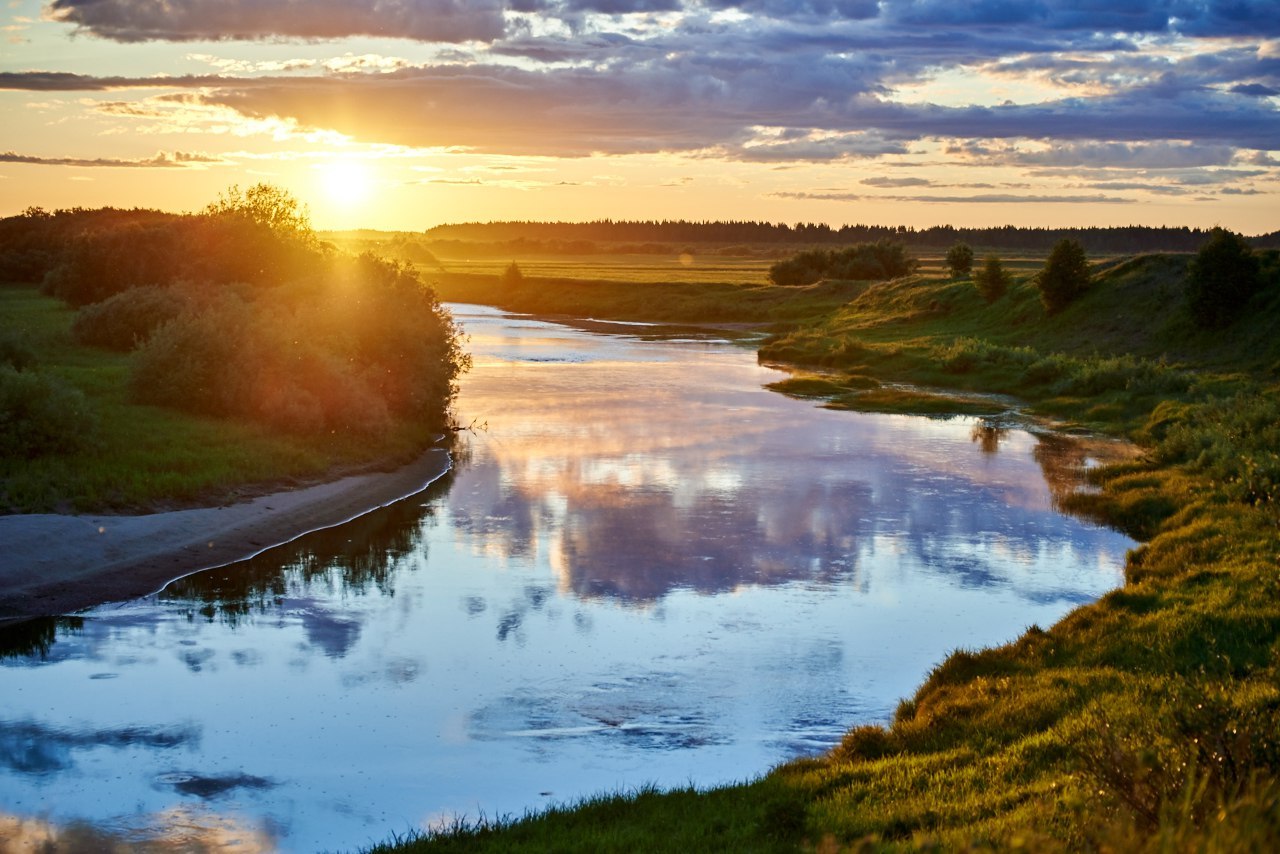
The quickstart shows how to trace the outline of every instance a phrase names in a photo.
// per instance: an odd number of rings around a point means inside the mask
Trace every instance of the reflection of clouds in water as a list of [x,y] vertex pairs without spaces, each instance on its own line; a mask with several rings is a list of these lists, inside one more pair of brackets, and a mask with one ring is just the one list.
[[24,721],[0,721],[0,765],[22,774],[41,775],[67,770],[74,766],[74,752],[101,748],[124,749],[141,747],[156,750],[168,750],[198,744],[200,729],[192,725],[176,727],[148,727],[136,726],[120,728],[75,730],[51,726],[28,720]]
[[[1108,538],[1035,503],[1008,504],[1005,485],[907,465],[892,456],[850,455],[841,460],[792,458],[776,464],[750,455],[714,461],[713,476],[700,478],[697,459],[660,460],[658,470],[687,468],[691,475],[675,490],[653,483],[666,478],[583,479],[581,474],[602,468],[565,461],[561,466],[526,464],[535,448],[497,444],[459,475],[458,488],[449,498],[454,525],[480,554],[530,559],[543,547],[565,590],[585,598],[606,597],[635,602],[653,601],[678,588],[716,594],[748,584],[841,580],[865,591],[870,581],[861,564],[876,541],[892,540],[918,561],[966,587],[1009,584],[1011,567],[1037,565],[1049,548],[1064,557],[1074,544],[1092,550]],[[1040,455],[1054,473],[1053,491],[1072,489],[1078,483],[1082,453],[1055,439],[1053,453]],[[507,616],[499,633],[504,638],[518,627],[518,616]],[[1028,597],[1044,598],[1044,590],[1029,589]],[[1048,596],[1073,600],[1069,591]],[[797,474],[807,464],[811,475]]]
[[128,851],[137,854],[183,851],[199,852],[224,851],[239,854],[264,854],[276,851],[278,834],[268,821],[260,828],[247,827],[240,818],[220,815],[201,805],[182,805],[158,813],[125,815],[100,825],[85,821],[50,822],[42,819],[20,817],[0,813],[0,842],[4,843],[3,851],[62,852],[107,852]]
[[618,746],[631,750],[678,751],[731,742],[734,734],[722,731],[726,724],[717,722],[700,704],[691,703],[687,685],[676,675],[651,673],[639,676],[624,677],[587,686],[562,686],[546,691],[527,690],[501,698],[469,715],[469,736],[480,741],[524,740],[531,753],[552,755],[559,741],[587,739],[602,749]]

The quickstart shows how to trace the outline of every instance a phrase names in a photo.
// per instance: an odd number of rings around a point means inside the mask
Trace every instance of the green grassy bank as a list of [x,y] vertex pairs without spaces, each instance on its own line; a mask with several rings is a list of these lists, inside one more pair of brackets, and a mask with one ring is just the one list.
[[281,487],[374,464],[386,465],[409,459],[431,439],[427,427],[404,424],[372,441],[369,436],[344,433],[309,434],[282,432],[268,426],[240,420],[192,415],[168,408],[131,403],[127,393],[129,369],[138,352],[122,353],[76,344],[70,332],[76,312],[60,300],[41,294],[35,285],[1,285],[0,290],[0,328],[34,357],[33,372],[50,375],[84,394],[96,431],[73,451],[30,458],[0,454],[0,512],[28,512],[153,509],[230,500],[247,488]]
[[[1228,330],[1201,331],[1189,319],[1181,288],[1187,257],[1149,256],[1100,265],[1086,294],[1060,314],[1046,316],[1033,286],[1023,279],[991,305],[979,298],[971,282],[919,275],[880,284],[843,284],[844,303],[826,312],[797,293],[788,297],[813,312],[777,329],[760,356],[810,366],[814,370],[779,387],[849,408],[948,411],[946,388],[1015,395],[1032,414],[1132,438],[1144,448],[1140,458],[1093,474],[1099,490],[1070,498],[1071,509],[1123,529],[1144,543],[1129,555],[1122,588],[1000,648],[953,651],[885,726],[857,726],[829,755],[785,764],[753,782],[709,791],[640,792],[598,797],[522,819],[467,824],[372,850],[733,851],[941,850],[1250,851],[1280,849],[1280,312],[1273,257],[1267,286]],[[572,311],[547,293],[545,312]]]

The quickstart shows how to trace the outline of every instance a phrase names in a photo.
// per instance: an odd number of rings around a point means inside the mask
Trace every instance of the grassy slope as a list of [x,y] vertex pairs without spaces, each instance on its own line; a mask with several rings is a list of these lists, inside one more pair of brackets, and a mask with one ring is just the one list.
[[74,344],[69,331],[75,312],[59,300],[39,294],[35,286],[0,286],[0,327],[25,337],[40,359],[37,368],[64,378],[87,395],[102,421],[99,447],[73,455],[44,457],[31,460],[0,459],[0,512],[44,512],[56,510],[132,510],[227,498],[247,484],[263,484],[318,477],[333,469],[408,457],[426,438],[407,428],[378,446],[344,437],[313,439],[275,435],[261,427],[187,415],[160,408],[133,404],[125,399],[130,356]]
[[855,395],[877,378],[1019,393],[1039,410],[1137,436],[1151,448],[1146,458],[1099,474],[1100,493],[1077,497],[1077,508],[1119,525],[1147,542],[1129,556],[1125,587],[1001,648],[953,652],[885,727],[857,727],[832,754],[783,765],[757,782],[698,795],[687,791],[598,798],[517,822],[464,827],[400,845],[406,850],[738,850],[1027,847],[1036,850],[1276,850],[1280,842],[1280,520],[1275,501],[1251,505],[1233,498],[1239,483],[1194,460],[1175,463],[1159,440],[1178,431],[1171,411],[1215,413],[1214,396],[1238,394],[1197,436],[1209,454],[1217,441],[1250,453],[1250,431],[1231,426],[1230,412],[1257,410],[1274,422],[1280,354],[1280,289],[1272,288],[1229,333],[1198,333],[1185,321],[1178,285],[1186,258],[1151,257],[1111,266],[1085,298],[1056,318],[1046,318],[1025,282],[991,307],[978,300],[968,283],[912,279],[872,287],[830,316],[777,337],[765,353],[834,370],[802,390]]

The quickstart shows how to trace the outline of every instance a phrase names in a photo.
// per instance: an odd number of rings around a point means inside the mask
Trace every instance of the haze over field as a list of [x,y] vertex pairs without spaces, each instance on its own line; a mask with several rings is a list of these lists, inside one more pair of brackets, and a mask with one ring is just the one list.
[[1273,0],[1037,0],[883,0],[217,0],[9,0],[1,12],[0,98],[6,122],[0,145],[0,216],[29,206],[142,206],[181,210],[233,183],[271,181],[309,203],[318,227],[424,228],[441,222],[500,219],[684,218],[976,225],[1215,225],[1255,234],[1280,229],[1280,22]]

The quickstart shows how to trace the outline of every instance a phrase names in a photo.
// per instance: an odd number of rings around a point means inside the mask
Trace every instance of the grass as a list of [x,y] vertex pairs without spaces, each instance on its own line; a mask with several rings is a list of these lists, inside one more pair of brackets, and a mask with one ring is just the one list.
[[[1179,286],[1186,257],[1147,256],[1102,264],[1090,293],[1056,317],[1047,317],[1025,276],[992,306],[979,299],[971,283],[927,274],[848,290],[843,304],[778,327],[760,355],[813,368],[775,386],[780,392],[896,411],[955,411],[956,400],[985,401],[921,388],[1016,395],[1032,413],[1131,438],[1143,445],[1143,456],[1092,473],[1097,489],[1064,497],[1065,507],[1124,530],[1144,543],[1127,557],[1125,586],[999,648],[953,651],[884,725],[856,726],[830,754],[784,764],[751,783],[703,792],[683,790],[602,796],[513,820],[466,822],[372,850],[423,851],[841,850],[1248,851],[1280,849],[1280,441],[1280,287],[1273,283],[1228,333],[1205,333],[1189,325]],[[606,304],[622,290],[609,285],[594,297]],[[548,305],[571,291],[546,293]]]
[[71,339],[70,328],[75,312],[60,301],[40,294],[34,286],[0,286],[0,327],[24,340],[37,357],[37,368],[62,379],[85,394],[99,418],[100,430],[92,447],[73,454],[40,456],[33,459],[0,458],[0,512],[102,511],[145,510],[227,500],[248,486],[296,482],[321,477],[330,472],[407,459],[429,439],[421,429],[404,425],[378,443],[337,433],[316,438],[275,433],[262,426],[186,415],[163,408],[133,404],[126,397],[126,382],[132,356],[78,345]]

